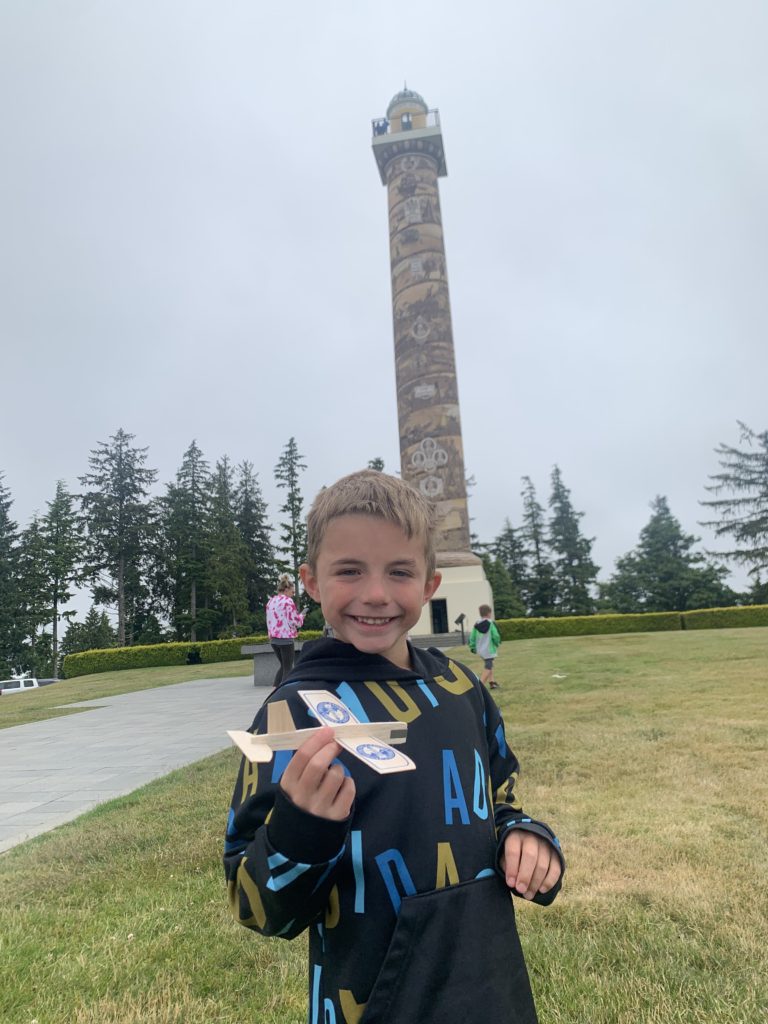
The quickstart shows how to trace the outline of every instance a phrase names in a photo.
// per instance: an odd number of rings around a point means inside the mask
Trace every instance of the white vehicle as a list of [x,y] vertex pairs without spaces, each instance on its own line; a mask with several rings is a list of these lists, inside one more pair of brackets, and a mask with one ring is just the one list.
[[0,695],[4,696],[22,692],[39,687],[39,683],[37,679],[33,677],[28,673],[22,673],[18,675],[14,674],[11,679],[5,680],[0,680]]

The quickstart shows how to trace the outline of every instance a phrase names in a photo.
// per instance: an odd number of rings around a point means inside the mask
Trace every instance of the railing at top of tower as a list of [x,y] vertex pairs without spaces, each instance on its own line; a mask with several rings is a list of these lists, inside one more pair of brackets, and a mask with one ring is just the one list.
[[372,134],[374,139],[384,136],[403,133],[407,131],[428,128],[440,128],[439,110],[433,108],[425,113],[404,113],[391,119],[384,117],[372,119]]

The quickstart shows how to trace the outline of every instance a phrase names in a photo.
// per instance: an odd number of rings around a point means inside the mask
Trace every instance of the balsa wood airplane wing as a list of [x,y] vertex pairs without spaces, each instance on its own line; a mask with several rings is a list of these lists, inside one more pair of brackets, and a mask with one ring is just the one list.
[[[406,742],[408,724],[394,721],[361,723],[341,700],[329,691],[306,690],[298,692],[320,724],[330,726],[339,745],[379,774],[386,774],[416,769],[415,763],[406,755],[391,745]],[[268,705],[267,719],[268,733],[255,735],[245,731],[227,731],[230,738],[251,762],[268,763],[276,750],[295,750],[315,729],[285,728],[294,724],[287,702],[282,701]]]

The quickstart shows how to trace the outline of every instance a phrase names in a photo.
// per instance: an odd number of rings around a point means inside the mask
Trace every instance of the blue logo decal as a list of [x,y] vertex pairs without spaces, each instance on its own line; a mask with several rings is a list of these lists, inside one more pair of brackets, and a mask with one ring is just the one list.
[[317,704],[317,710],[319,714],[324,720],[338,724],[344,724],[350,720],[350,713],[341,705],[334,702],[327,701],[323,701]]
[[382,761],[391,759],[395,757],[395,751],[388,747],[367,743],[356,746],[356,752],[361,756],[369,759]]

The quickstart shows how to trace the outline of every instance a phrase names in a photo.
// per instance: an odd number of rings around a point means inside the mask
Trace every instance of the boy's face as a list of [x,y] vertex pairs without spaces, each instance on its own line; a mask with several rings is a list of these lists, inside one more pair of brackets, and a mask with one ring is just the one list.
[[381,655],[401,667],[410,668],[406,638],[407,632],[419,619],[423,605],[432,597],[440,583],[440,574],[427,578],[423,538],[408,538],[401,528],[381,518],[358,514],[336,517],[329,523],[321,543],[314,572],[307,564],[300,567],[304,589],[321,605],[325,619],[333,628],[336,638],[353,645],[360,651]]

